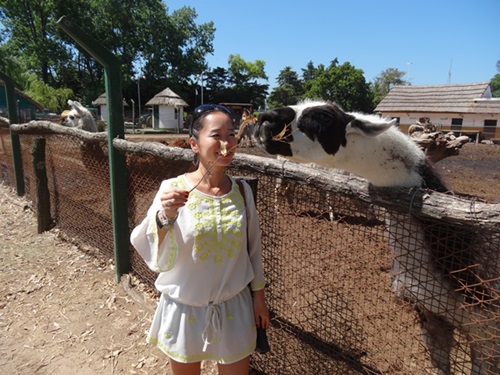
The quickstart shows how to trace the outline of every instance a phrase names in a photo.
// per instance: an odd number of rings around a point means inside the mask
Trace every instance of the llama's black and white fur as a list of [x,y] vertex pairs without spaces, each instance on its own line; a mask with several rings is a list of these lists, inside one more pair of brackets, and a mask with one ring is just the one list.
[[61,125],[71,127],[73,127],[90,132],[97,132],[98,130],[95,120],[91,112],[80,103],[77,101],[68,100],[68,105],[72,108],[62,117]]
[[[481,281],[481,267],[477,265],[480,245],[473,231],[457,230],[450,232],[447,223],[436,223],[429,225],[408,213],[396,219],[388,217],[386,221],[388,238],[393,254],[393,290],[398,297],[411,301],[419,314],[424,339],[429,351],[434,369],[440,375],[450,374],[451,368],[450,355],[453,339],[453,332],[456,327],[469,338],[471,352],[472,374],[498,374],[499,338],[500,331],[499,322],[493,318],[498,317],[499,301]],[[291,160],[304,163],[312,162],[321,166],[346,170],[365,178],[375,187],[422,187],[444,192],[448,189],[435,172],[418,145],[395,126],[395,120],[390,121],[378,116],[345,112],[334,103],[309,101],[293,106],[277,108],[260,114],[254,135],[258,145],[270,154],[281,155]],[[484,327],[476,324],[480,315],[482,321],[488,321]],[[497,277],[499,264],[495,272]]]

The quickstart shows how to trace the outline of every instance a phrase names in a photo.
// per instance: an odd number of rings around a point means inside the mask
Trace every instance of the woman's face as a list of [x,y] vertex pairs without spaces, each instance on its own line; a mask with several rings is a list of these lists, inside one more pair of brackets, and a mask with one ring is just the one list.
[[[200,162],[208,166],[215,164],[214,166],[224,167],[229,165],[235,153],[237,143],[235,131],[233,128],[232,120],[225,114],[219,111],[213,111],[206,116],[203,122],[203,126],[198,135],[198,140],[191,138],[190,142],[192,148],[198,155]],[[221,141],[223,145],[221,148]]]

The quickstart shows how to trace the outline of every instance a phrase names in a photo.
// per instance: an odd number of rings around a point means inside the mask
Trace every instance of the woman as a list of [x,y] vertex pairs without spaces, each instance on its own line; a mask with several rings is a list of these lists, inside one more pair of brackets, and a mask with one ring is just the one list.
[[[145,219],[131,233],[131,242],[151,269],[159,273],[155,286],[162,293],[147,340],[155,344],[170,357],[171,374],[200,374],[201,360],[213,360],[218,362],[219,375],[249,374],[249,356],[255,348],[256,326],[267,329],[269,325],[269,314],[265,301],[259,223],[254,201],[249,185],[243,182],[245,192],[241,192],[236,181],[225,173],[225,168],[231,163],[237,144],[232,114],[226,107],[208,104],[196,108],[190,130],[190,145],[195,154],[195,171],[162,182]],[[251,296],[248,283],[253,291]]]

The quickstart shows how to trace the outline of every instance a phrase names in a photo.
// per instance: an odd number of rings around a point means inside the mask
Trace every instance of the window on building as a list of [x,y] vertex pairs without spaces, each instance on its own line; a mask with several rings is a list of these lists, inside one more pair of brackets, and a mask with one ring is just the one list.
[[497,120],[491,119],[485,119],[484,122],[483,132],[484,136],[485,139],[488,140],[495,137],[496,130],[497,124]]
[[451,125],[451,131],[456,131],[460,132],[462,130],[463,120],[462,118],[452,118]]

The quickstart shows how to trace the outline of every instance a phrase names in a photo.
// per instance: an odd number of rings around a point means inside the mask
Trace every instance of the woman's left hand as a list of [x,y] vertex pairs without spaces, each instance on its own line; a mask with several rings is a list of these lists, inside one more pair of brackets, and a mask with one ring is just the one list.
[[266,304],[265,299],[264,289],[253,291],[253,305],[256,327],[258,328],[260,327],[268,330],[270,322],[269,311]]

